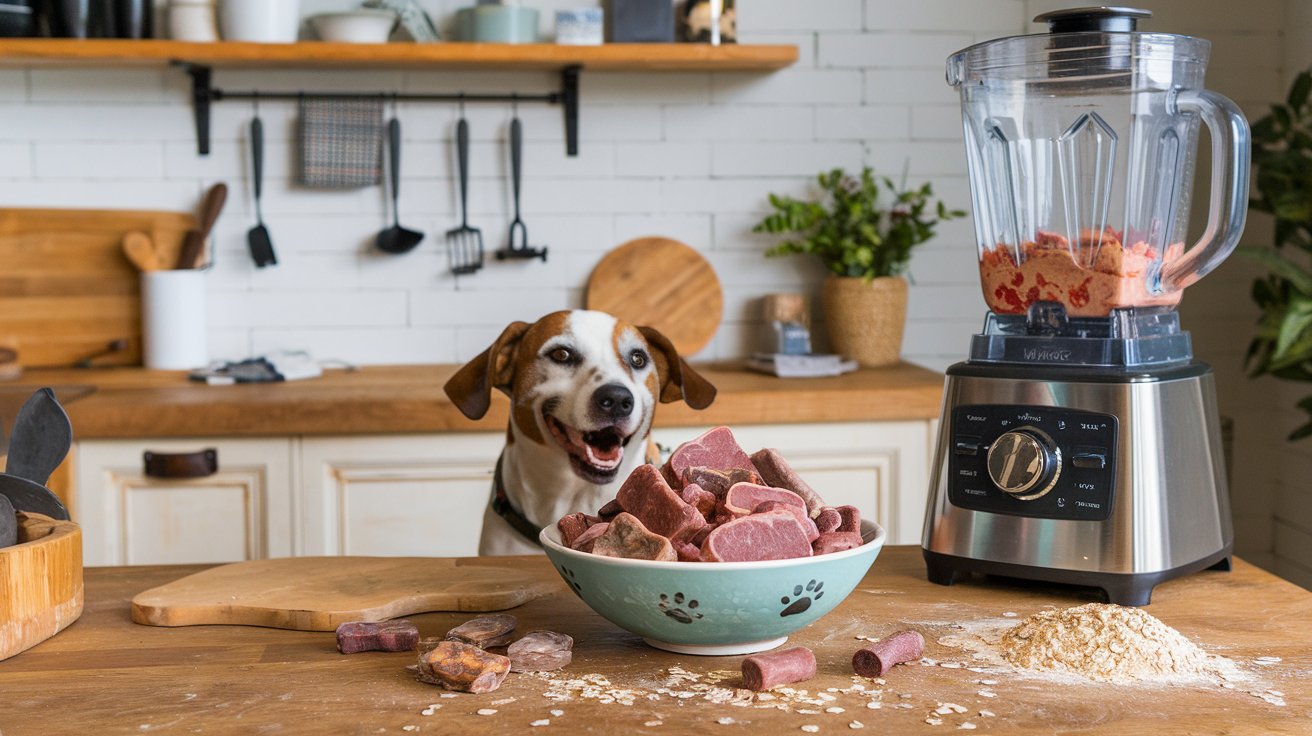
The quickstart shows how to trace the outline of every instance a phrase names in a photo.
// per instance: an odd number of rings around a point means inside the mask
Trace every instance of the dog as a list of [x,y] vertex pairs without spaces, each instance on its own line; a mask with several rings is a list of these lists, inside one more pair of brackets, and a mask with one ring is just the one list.
[[488,412],[493,388],[510,396],[511,408],[506,443],[495,469],[492,498],[484,513],[479,555],[527,554],[541,552],[537,532],[570,512],[594,513],[613,497],[634,467],[654,459],[654,444],[649,439],[656,404],[682,400],[695,409],[705,408],[715,399],[716,387],[687,365],[667,338],[653,328],[628,324],[602,311],[576,310],[550,313],[532,324],[514,321],[487,349],[457,371],[443,387],[447,395],[464,415],[477,421]]

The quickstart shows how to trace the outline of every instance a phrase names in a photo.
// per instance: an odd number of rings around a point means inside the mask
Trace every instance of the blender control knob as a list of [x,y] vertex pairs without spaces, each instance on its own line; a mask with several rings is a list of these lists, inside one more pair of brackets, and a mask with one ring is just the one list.
[[1061,452],[1046,434],[1032,427],[1026,427],[1006,432],[993,442],[987,453],[987,470],[992,481],[1002,490],[1020,500],[1032,500],[1043,496],[1054,486],[1061,469]]

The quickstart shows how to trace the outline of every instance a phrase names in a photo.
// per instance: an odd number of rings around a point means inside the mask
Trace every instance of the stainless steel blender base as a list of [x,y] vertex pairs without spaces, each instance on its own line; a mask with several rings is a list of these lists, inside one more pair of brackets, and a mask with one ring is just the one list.
[[[1146,604],[1157,582],[1227,562],[1232,548],[1232,532],[1212,374],[1203,363],[1154,374],[1109,375],[1088,371],[962,363],[949,369],[923,543],[931,581],[950,584],[959,573],[975,572],[1099,587],[1116,603]],[[1066,464],[1043,497],[1022,501],[992,483],[969,451],[983,453],[1007,429],[1047,421]],[[1083,413],[1106,417],[1115,430],[1073,442],[1061,439],[1055,425]],[[1104,475],[1074,469],[1073,458],[1089,454],[1098,437],[1106,437]],[[1087,513],[1074,507],[1083,498],[1095,498],[1102,513]],[[981,420],[971,425],[956,420],[967,415]]]

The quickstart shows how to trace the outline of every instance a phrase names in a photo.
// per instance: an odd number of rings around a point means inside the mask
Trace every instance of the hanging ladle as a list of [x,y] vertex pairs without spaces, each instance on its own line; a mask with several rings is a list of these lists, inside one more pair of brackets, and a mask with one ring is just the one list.
[[401,227],[399,223],[399,174],[401,134],[399,121],[394,113],[388,127],[389,170],[393,216],[393,224],[378,234],[374,245],[380,250],[394,255],[408,252],[415,248],[423,239],[424,233]]

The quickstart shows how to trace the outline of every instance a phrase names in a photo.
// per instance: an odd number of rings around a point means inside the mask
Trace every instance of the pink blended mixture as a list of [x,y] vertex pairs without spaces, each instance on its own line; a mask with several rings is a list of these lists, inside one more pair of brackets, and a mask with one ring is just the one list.
[[[1112,309],[1142,306],[1175,305],[1180,301],[1181,291],[1159,295],[1148,295],[1145,284],[1145,272],[1159,257],[1157,249],[1141,241],[1129,246],[1122,246],[1120,234],[1108,229],[1102,234],[1100,244],[1097,232],[1085,232],[1073,254],[1066,237],[1040,230],[1034,240],[1021,243],[1019,265],[1010,246],[1000,244],[982,254],[980,261],[981,281],[987,306],[996,314],[1022,314],[1036,301],[1054,301],[1064,304],[1069,316],[1106,317]],[[1181,242],[1167,246],[1164,260],[1168,262],[1180,257],[1185,249]],[[1093,263],[1086,266],[1076,262],[1076,254],[1091,252],[1097,248]]]

